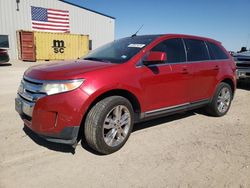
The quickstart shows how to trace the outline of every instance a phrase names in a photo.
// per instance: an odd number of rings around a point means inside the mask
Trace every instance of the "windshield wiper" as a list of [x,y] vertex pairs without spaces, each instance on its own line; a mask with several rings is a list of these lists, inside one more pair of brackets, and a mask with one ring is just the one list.
[[86,60],[97,61],[110,63],[110,61],[98,58],[92,57],[87,57],[83,59]]

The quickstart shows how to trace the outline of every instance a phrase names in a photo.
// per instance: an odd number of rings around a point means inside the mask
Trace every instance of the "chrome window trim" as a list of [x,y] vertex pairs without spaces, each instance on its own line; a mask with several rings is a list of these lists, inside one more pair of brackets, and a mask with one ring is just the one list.
[[158,64],[148,65],[148,66],[141,64],[143,65],[139,64],[141,65],[136,65],[136,68],[147,67],[154,67],[170,65],[181,64],[189,64],[198,63],[211,62],[224,61],[222,62],[230,60],[228,59],[220,59],[222,60],[217,59],[215,60],[211,60],[195,61],[188,61],[184,62],[172,63],[166,63]]
[[184,62],[188,62],[187,52],[187,48],[185,43],[184,38],[181,38],[184,48],[186,61]]
[[[181,64],[198,63],[209,62],[224,61],[222,62],[230,60],[230,58],[224,59],[211,59],[211,56],[209,52],[208,47],[206,42],[208,41],[204,40],[200,40],[201,41],[203,41],[206,47],[208,55],[210,59],[206,60],[196,61],[188,61],[187,52],[187,50],[186,45],[184,39],[186,38],[175,38],[177,39],[181,39],[183,43],[186,59],[186,61],[184,62],[167,63],[157,64],[149,65],[147,66],[143,65],[143,58],[144,58],[146,54],[135,64],[137,66],[135,66],[136,68],[147,67],[155,67],[169,65]],[[195,40],[199,40],[200,39],[193,39]],[[155,46],[159,44],[159,43],[155,45]],[[153,48],[152,46],[151,50]],[[170,39],[172,39],[171,37]],[[167,38],[166,40],[168,40]]]
[[209,60],[212,60],[211,55],[210,55],[208,47],[206,41],[203,40],[203,42],[206,48],[208,56],[209,56]]

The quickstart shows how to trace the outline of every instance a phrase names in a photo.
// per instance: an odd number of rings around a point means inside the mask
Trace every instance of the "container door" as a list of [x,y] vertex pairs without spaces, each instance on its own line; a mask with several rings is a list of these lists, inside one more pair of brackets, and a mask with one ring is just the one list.
[[20,33],[20,37],[21,53],[21,59],[25,61],[36,61],[35,54],[34,37],[34,33],[32,32],[21,31]]

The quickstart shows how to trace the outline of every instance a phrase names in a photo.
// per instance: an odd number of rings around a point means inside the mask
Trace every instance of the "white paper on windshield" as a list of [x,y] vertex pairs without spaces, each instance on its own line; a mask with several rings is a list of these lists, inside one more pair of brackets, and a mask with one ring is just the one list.
[[126,59],[128,57],[126,55],[122,55],[121,57],[122,59]]
[[146,45],[144,44],[129,44],[128,47],[135,48],[142,48]]

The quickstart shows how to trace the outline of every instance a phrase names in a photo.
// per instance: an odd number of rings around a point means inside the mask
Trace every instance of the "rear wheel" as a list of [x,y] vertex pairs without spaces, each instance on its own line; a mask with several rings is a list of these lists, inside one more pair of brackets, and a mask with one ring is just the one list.
[[207,110],[210,115],[218,117],[225,115],[228,111],[230,107],[232,99],[232,90],[229,84],[223,82],[221,83],[220,83],[212,100],[210,104],[208,105]]
[[86,118],[84,130],[86,140],[90,147],[99,152],[105,154],[109,154],[114,152],[120,149],[126,142],[133,128],[134,114],[132,106],[128,100],[122,97],[118,96],[112,96],[104,99],[95,104],[89,112]]

